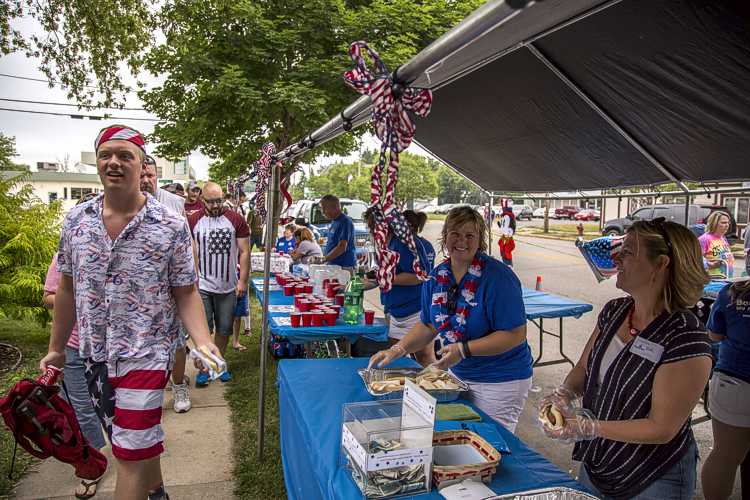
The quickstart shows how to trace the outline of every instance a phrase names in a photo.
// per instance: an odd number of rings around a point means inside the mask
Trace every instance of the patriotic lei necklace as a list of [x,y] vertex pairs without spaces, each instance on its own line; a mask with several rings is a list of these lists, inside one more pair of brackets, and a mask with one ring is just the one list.
[[449,290],[455,281],[450,264],[450,259],[445,260],[435,268],[436,284],[433,288],[431,309],[430,314],[436,329],[444,345],[461,342],[466,338],[466,327],[471,309],[476,305],[475,297],[487,259],[484,254],[477,253],[472,261],[457,293],[457,298],[455,314],[449,314],[448,308]]

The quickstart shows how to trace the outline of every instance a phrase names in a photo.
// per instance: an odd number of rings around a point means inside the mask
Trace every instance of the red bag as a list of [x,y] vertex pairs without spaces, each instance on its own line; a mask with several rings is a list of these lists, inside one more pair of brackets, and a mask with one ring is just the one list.
[[9,392],[5,398],[0,398],[0,411],[7,427],[11,430],[17,443],[33,456],[42,459],[52,456],[61,461],[73,465],[77,477],[88,480],[95,480],[102,476],[107,467],[107,459],[103,454],[88,444],[80,429],[74,410],[59,394],[60,387],[54,384],[61,371],[54,367],[49,367],[47,371],[35,381],[28,379],[21,380]]

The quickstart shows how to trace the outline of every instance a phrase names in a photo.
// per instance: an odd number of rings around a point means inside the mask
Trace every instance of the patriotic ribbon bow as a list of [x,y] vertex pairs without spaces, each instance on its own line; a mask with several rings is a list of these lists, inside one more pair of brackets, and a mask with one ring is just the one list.
[[255,164],[256,179],[255,196],[255,214],[264,224],[267,214],[266,205],[265,201],[271,173],[271,163],[276,152],[276,146],[271,142],[267,142],[262,147],[262,153],[261,157]]
[[[377,137],[381,140],[380,156],[371,178],[371,208],[375,223],[374,236],[379,265],[377,276],[380,287],[384,292],[390,291],[399,257],[398,253],[387,248],[387,237],[389,232],[407,246],[414,256],[413,272],[422,280],[429,279],[421,267],[412,231],[405,219],[395,205],[395,188],[398,180],[399,154],[410,145],[414,136],[415,128],[408,113],[410,111],[421,117],[428,116],[433,96],[430,90],[411,88],[394,82],[379,55],[364,42],[360,41],[350,45],[349,53],[355,67],[344,75],[345,82],[361,94],[370,96],[372,103],[372,118]],[[363,58],[363,50],[369,54],[375,65],[375,74],[368,69]],[[382,176],[389,151],[386,186],[382,185]]]

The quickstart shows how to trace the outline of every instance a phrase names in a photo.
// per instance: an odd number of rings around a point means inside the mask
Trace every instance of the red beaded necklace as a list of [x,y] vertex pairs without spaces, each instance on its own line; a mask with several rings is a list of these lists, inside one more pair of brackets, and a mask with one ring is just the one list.
[[641,330],[636,329],[633,325],[633,316],[635,308],[634,302],[630,309],[628,315],[628,324],[629,332],[631,336],[638,336],[641,332]]

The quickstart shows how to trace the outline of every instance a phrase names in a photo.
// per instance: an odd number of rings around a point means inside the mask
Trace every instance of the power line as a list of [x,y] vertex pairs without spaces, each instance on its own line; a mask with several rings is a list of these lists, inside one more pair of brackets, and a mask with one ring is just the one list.
[[[45,83],[61,84],[61,82],[53,80],[43,79],[23,76],[17,75],[13,75],[4,73],[0,73],[0,77],[5,77],[23,80],[40,82]],[[96,86],[84,85],[85,88],[99,89]]]
[[0,107],[0,111],[4,111],[24,113],[45,115],[67,117],[74,119],[81,119],[87,118],[90,120],[122,120],[145,121],[157,122],[161,120],[151,118],[144,118],[124,117],[112,116],[106,114],[102,116],[94,115],[70,114],[39,111],[5,108]]
[[57,106],[65,106],[82,108],[101,109],[113,109],[133,111],[147,111],[143,108],[135,108],[125,107],[121,108],[100,106],[82,106],[77,104],[65,103],[38,101],[17,99],[5,98],[0,98],[0,101],[5,101],[18,103],[37,104]]

